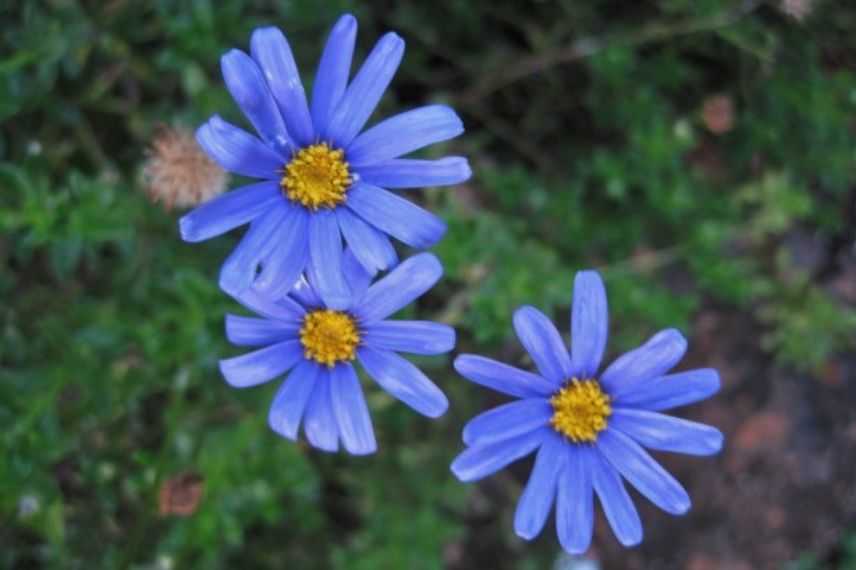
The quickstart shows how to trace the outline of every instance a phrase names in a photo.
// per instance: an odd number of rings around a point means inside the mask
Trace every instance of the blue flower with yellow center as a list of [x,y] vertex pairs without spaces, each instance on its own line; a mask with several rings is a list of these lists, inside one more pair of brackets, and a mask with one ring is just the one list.
[[319,294],[331,308],[342,309],[350,296],[342,271],[343,239],[363,266],[371,273],[394,266],[398,262],[389,235],[415,248],[428,248],[441,238],[447,227],[439,218],[388,190],[449,185],[467,180],[471,173],[466,158],[452,157],[429,160],[402,157],[431,144],[457,137],[464,129],[455,111],[443,105],[428,105],[391,117],[361,133],[391,81],[403,55],[404,41],[392,32],[381,38],[354,77],[349,81],[357,28],[356,19],[346,14],[335,25],[323,50],[309,104],[289,44],[281,31],[272,27],[257,29],[252,35],[249,54],[233,49],[220,59],[226,87],[258,134],[258,138],[215,115],[197,131],[197,140],[210,157],[231,173],[263,180],[231,191],[195,209],[180,220],[180,232],[185,241],[200,242],[248,223],[250,228],[221,268],[220,283],[223,290],[237,296],[251,287],[274,299],[287,293],[305,270],[311,276]]
[[275,301],[251,288],[235,298],[262,318],[231,315],[226,316],[226,334],[232,343],[242,346],[264,347],[243,355],[220,361],[220,370],[229,384],[240,388],[258,385],[290,371],[288,377],[275,396],[269,412],[269,427],[283,436],[296,441],[301,423],[310,445],[326,451],[337,451],[340,442],[349,453],[360,455],[376,451],[376,442],[368,410],[353,362],[358,361],[366,373],[387,392],[423,415],[434,418],[446,412],[449,403],[442,391],[415,366],[396,353],[434,355],[451,351],[455,343],[455,330],[446,325],[428,321],[388,320],[389,316],[421,296],[435,284],[442,274],[442,267],[436,257],[427,253],[415,255],[372,284],[370,275],[348,249],[343,255],[343,275],[350,290],[344,307],[331,308],[321,297],[311,275],[301,279],[290,294]]
[[470,482],[487,476],[537,450],[537,454],[530,478],[519,501],[514,520],[515,533],[528,541],[540,533],[555,503],[557,533],[563,548],[572,554],[587,551],[593,532],[593,497],[597,494],[607,519],[619,541],[627,547],[640,543],[643,533],[639,515],[623,483],[624,479],[661,509],[673,514],[687,513],[691,500],[681,484],[650,456],[644,448],[695,455],[711,455],[721,450],[723,435],[714,427],[658,413],[666,410],[705,399],[719,390],[719,376],[714,369],[700,369],[668,374],[685,354],[687,343],[678,331],[671,329],[657,333],[642,346],[621,356],[598,374],[608,337],[607,299],[602,280],[595,271],[583,271],[575,277],[571,323],[571,352],[567,349],[556,327],[534,307],[522,307],[514,315],[515,332],[537,367],[538,375],[477,355],[460,355],[455,362],[456,370],[471,381],[520,399],[474,417],[462,430],[467,449],[457,457],[450,468],[461,481]]

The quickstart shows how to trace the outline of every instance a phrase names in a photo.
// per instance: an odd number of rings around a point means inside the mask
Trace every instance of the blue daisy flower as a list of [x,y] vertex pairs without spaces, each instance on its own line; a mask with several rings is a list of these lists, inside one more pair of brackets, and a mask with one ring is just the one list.
[[352,361],[358,360],[365,372],[387,392],[421,414],[435,419],[446,411],[449,403],[442,391],[415,366],[396,353],[435,355],[451,351],[455,343],[455,330],[447,325],[428,321],[387,320],[389,316],[421,296],[435,284],[442,274],[442,267],[435,256],[425,253],[410,257],[372,285],[370,276],[349,250],[343,254],[343,273],[349,286],[348,301],[343,309],[330,307],[321,297],[311,278],[301,279],[289,295],[275,302],[251,288],[237,297],[238,301],[263,318],[226,315],[226,335],[232,343],[242,346],[265,347],[240,356],[219,361],[221,372],[230,385],[241,388],[258,385],[291,371],[274,398],[269,414],[269,426],[280,435],[296,441],[301,422],[309,444],[326,451],[337,451],[340,441],[347,451],[356,455],[374,453],[376,445],[372,424],[360,384]]
[[231,191],[195,209],[180,220],[180,232],[185,241],[200,242],[248,223],[251,227],[221,268],[220,283],[224,290],[236,296],[252,286],[269,297],[283,297],[306,269],[320,294],[329,307],[342,310],[350,297],[342,272],[342,238],[369,272],[390,268],[398,261],[388,235],[418,249],[430,247],[440,239],[447,228],[441,219],[388,190],[456,184],[469,178],[471,171],[465,157],[449,157],[433,160],[400,158],[428,145],[453,138],[464,131],[457,113],[443,105],[428,105],[391,117],[360,133],[391,81],[403,55],[404,41],[392,32],[381,38],[349,84],[349,76],[357,29],[356,18],[346,14],[335,25],[323,51],[309,104],[289,44],[280,30],[270,27],[257,29],[252,35],[249,55],[233,48],[220,59],[226,87],[259,136],[254,136],[215,115],[197,131],[197,140],[205,151],[228,172],[263,180]]
[[646,452],[644,448],[695,455],[710,455],[720,451],[724,436],[714,427],[665,415],[661,411],[705,399],[718,391],[720,383],[716,370],[700,369],[668,374],[684,355],[687,344],[683,336],[675,329],[661,331],[637,349],[624,354],[598,375],[608,336],[607,299],[602,280],[595,271],[583,271],[575,277],[571,323],[572,350],[570,354],[555,326],[537,308],[521,307],[514,315],[515,332],[538,368],[538,375],[477,355],[460,355],[455,362],[456,370],[471,381],[520,399],[475,416],[463,429],[463,439],[468,448],[454,460],[451,469],[462,482],[476,481],[537,450],[533,471],[517,506],[514,522],[515,533],[529,541],[540,533],[555,503],[557,535],[564,549],[575,554],[588,550],[593,532],[593,494],[598,496],[607,520],[619,541],[627,547],[640,543],[643,533],[639,515],[623,483],[622,478],[661,509],[673,514],[684,514],[690,507],[690,498],[682,485]]

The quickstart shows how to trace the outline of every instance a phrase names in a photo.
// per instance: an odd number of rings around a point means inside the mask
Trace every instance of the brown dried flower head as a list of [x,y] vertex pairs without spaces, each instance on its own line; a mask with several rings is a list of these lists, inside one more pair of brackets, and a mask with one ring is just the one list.
[[800,22],[806,19],[811,13],[814,7],[814,0],[781,0],[779,7],[782,12],[787,15]]
[[721,135],[727,133],[734,127],[735,117],[735,111],[732,99],[727,95],[716,95],[707,98],[703,103],[702,114],[703,121],[707,129],[714,134]]
[[228,184],[228,174],[218,165],[209,158],[195,140],[192,132],[182,127],[160,127],[157,132],[148,151],[143,173],[145,180],[145,191],[153,202],[162,203],[167,210],[174,207],[183,208],[198,205],[224,192]]

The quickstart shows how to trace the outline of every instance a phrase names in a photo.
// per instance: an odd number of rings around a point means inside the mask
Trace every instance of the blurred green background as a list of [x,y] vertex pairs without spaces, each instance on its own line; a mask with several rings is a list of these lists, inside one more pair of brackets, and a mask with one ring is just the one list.
[[855,370],[856,294],[856,4],[830,1],[620,0],[451,0],[430,2],[96,0],[0,1],[0,340],[0,568],[297,568],[302,569],[591,568],[562,555],[552,530],[528,545],[510,530],[514,506],[529,469],[525,462],[478,485],[459,485],[448,471],[465,419],[501,400],[454,375],[447,357],[419,361],[453,402],[449,414],[435,422],[421,418],[373,387],[367,388],[381,452],[365,459],[319,453],[274,436],[265,423],[275,383],[244,392],[229,389],[217,371],[217,359],[241,352],[224,342],[223,315],[237,307],[215,286],[218,268],[240,233],[192,247],[178,239],[176,212],[148,202],[141,174],[147,146],[162,123],[193,128],[214,112],[242,122],[219,77],[218,57],[231,46],[246,49],[252,28],[273,23],[286,31],[308,85],[328,29],[343,10],[360,19],[359,59],[383,31],[394,29],[408,41],[405,61],[376,117],[432,101],[454,105],[467,125],[467,135],[431,153],[469,155],[476,175],[467,185],[418,193],[451,227],[436,251],[446,265],[446,278],[410,313],[455,325],[461,352],[478,352],[527,366],[509,325],[514,307],[529,302],[552,314],[565,329],[574,270],[593,266],[603,272],[610,292],[612,356],[663,327],[678,326],[693,348],[684,366],[717,366],[723,375],[723,393],[686,414],[722,427],[730,443],[721,458],[664,459],[694,495],[695,509],[679,520],[641,504],[647,539],[639,549],[623,551],[600,520],[590,558],[604,568],[856,568],[856,546],[845,530],[856,526],[852,463],[856,456],[856,389],[847,383]]

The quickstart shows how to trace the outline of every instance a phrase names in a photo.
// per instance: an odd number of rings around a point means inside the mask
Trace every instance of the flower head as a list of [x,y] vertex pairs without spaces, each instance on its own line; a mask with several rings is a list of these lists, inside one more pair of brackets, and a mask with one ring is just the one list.
[[146,193],[153,202],[160,202],[166,209],[195,206],[222,194],[225,190],[228,183],[228,174],[217,164],[208,157],[188,130],[178,127],[164,127],[158,130],[148,150],[143,172],[146,183]]
[[800,22],[804,21],[809,16],[810,16],[815,7],[815,0],[780,0],[779,9],[785,14]]
[[582,553],[590,546],[593,528],[593,497],[596,493],[616,537],[627,547],[642,541],[642,526],[635,507],[621,479],[627,481],[656,505],[671,514],[683,514],[691,507],[687,491],[643,448],[705,456],[720,451],[723,438],[716,428],[658,413],[665,410],[705,399],[720,389],[717,371],[705,368],[668,375],[684,354],[687,341],[673,328],[656,334],[642,346],[621,356],[599,374],[607,340],[608,318],[606,294],[599,274],[584,270],[575,278],[571,326],[572,349],[569,353],[558,331],[544,314],[529,306],[517,310],[514,319],[515,332],[538,368],[537,375],[477,355],[460,355],[455,362],[456,370],[471,381],[520,399],[474,417],[463,429],[463,441],[469,447],[454,460],[452,470],[459,479],[469,482],[488,476],[516,460],[538,451],[531,476],[518,504],[514,522],[516,534],[530,540],[540,533],[555,502],[557,534],[562,545],[569,553]]
[[248,223],[251,227],[221,268],[220,285],[225,291],[238,296],[251,287],[273,299],[285,295],[305,271],[311,275],[318,294],[331,309],[342,309],[349,300],[348,287],[342,276],[342,239],[370,274],[394,266],[398,260],[389,236],[418,249],[436,244],[445,231],[445,224],[435,216],[388,190],[456,184],[471,176],[467,160],[459,156],[430,160],[401,158],[419,149],[455,137],[464,129],[453,109],[440,105],[428,105],[391,117],[361,133],[391,80],[403,56],[404,41],[394,33],[384,34],[353,78],[349,78],[358,22],[347,14],[333,26],[317,70],[310,103],[307,99],[289,44],[280,30],[270,27],[255,30],[250,41],[250,54],[232,49],[220,59],[227,88],[259,136],[255,136],[215,116],[197,130],[197,140],[213,160],[232,173],[262,180],[236,189],[182,217],[179,225],[185,241],[203,241]]
[[348,303],[341,309],[331,309],[320,296],[311,278],[302,280],[288,296],[274,302],[251,288],[237,299],[262,318],[226,315],[226,335],[235,345],[261,347],[252,352],[220,361],[220,369],[228,383],[236,387],[255,386],[290,371],[288,377],[275,396],[269,412],[269,424],[273,430],[287,438],[296,439],[302,422],[309,444],[326,451],[337,451],[340,442],[351,454],[369,454],[377,449],[370,417],[353,362],[358,361],[367,374],[391,395],[423,415],[436,418],[446,412],[448,402],[443,392],[417,368],[396,352],[428,355],[449,352],[455,344],[454,330],[446,325],[425,321],[388,320],[389,316],[424,294],[442,275],[442,267],[433,255],[425,253],[411,257],[375,283],[349,250],[343,256],[343,272],[349,287]]

